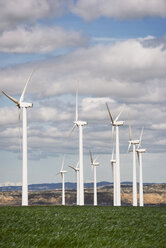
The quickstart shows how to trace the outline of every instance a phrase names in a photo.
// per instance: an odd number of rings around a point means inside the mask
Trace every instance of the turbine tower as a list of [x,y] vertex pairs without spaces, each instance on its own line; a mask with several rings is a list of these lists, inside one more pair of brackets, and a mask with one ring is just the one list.
[[115,121],[112,116],[109,108],[107,102],[106,105],[108,111],[112,126],[112,134],[114,131],[114,126],[116,129],[116,162],[115,173],[115,191],[116,193],[114,206],[121,206],[121,200],[120,183],[120,165],[119,148],[119,126],[123,126],[124,125],[124,121],[118,121],[119,118],[122,112],[122,110],[115,119]]
[[139,178],[140,176],[139,180],[140,178],[139,187],[139,195],[140,197],[139,202],[140,206],[144,206],[143,193],[143,180],[142,165],[142,153],[145,153],[146,151],[146,149],[141,148],[142,137],[143,131],[143,127],[141,133],[140,137],[140,141],[138,145],[136,150],[138,158],[139,166]]
[[137,206],[137,187],[136,172],[136,145],[139,145],[140,141],[141,140],[133,140],[132,138],[131,131],[131,127],[129,123],[129,140],[128,153],[130,150],[131,145],[133,145],[133,206]]
[[20,109],[22,109],[23,115],[23,126],[22,145],[23,143],[22,152],[22,206],[28,206],[28,184],[27,165],[27,108],[32,108],[33,106],[33,104],[32,103],[24,102],[24,96],[29,82],[31,78],[34,71],[35,70],[33,70],[28,79],[24,88],[21,96],[19,100],[19,101],[16,99],[10,96],[6,93],[3,90],[2,93],[6,96],[10,99],[10,100],[14,102],[18,108],[19,114],[19,122],[20,120]]
[[116,160],[114,158],[114,145],[113,143],[113,147],[111,159],[110,161],[112,169],[113,183],[113,192],[114,190],[113,199],[113,205],[116,206],[116,194],[117,196],[116,189],[116,183],[115,182],[116,178],[115,174],[116,170]]
[[79,200],[80,196],[79,189],[80,189],[79,180],[79,162],[78,162],[75,168],[72,166],[67,166],[71,168],[75,171],[76,175],[77,183],[77,205],[79,205],[80,198]]
[[97,190],[96,175],[96,167],[99,166],[99,162],[96,162],[97,158],[96,157],[94,161],[92,157],[91,151],[89,151],[90,154],[91,166],[93,166],[94,178],[94,206],[97,206]]
[[62,205],[65,205],[65,179],[64,174],[68,172],[63,169],[64,167],[64,157],[63,157],[61,170],[59,171],[61,172],[57,173],[58,174],[56,175],[61,174],[62,182]]
[[79,179],[80,183],[80,191],[79,189],[80,195],[80,199],[79,203],[80,205],[84,205],[84,186],[83,169],[83,126],[87,125],[88,123],[85,121],[79,121],[78,118],[78,88],[77,86],[76,95],[76,112],[74,124],[72,129],[71,132],[72,133],[76,126],[77,127],[79,128],[79,166],[80,166],[79,170],[80,180]]

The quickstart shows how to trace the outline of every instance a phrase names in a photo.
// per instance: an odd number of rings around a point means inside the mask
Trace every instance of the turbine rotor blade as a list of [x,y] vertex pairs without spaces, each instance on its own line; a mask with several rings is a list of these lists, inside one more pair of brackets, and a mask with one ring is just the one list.
[[106,105],[111,121],[113,126],[114,123],[114,120],[113,119],[109,108],[107,102]]
[[93,164],[93,160],[91,151],[89,149],[90,156],[91,164]]
[[111,163],[112,171],[112,176],[114,172],[114,167],[113,163]]
[[115,122],[118,121],[118,120],[124,109],[125,108],[123,108],[118,115],[115,120]]
[[79,169],[79,162],[78,160],[76,167],[76,169]]
[[140,159],[139,152],[137,152],[138,162],[140,166]]
[[69,138],[72,134],[76,126],[76,124],[74,124],[71,131],[70,131],[69,136]]
[[141,131],[139,142],[137,149],[138,148],[141,146],[142,138],[144,127],[143,127]]
[[93,162],[94,164],[98,158],[98,157],[97,155]]
[[63,157],[61,170],[62,171],[64,167],[64,163],[65,155]]
[[78,121],[78,85],[77,83],[76,96],[76,112],[75,115],[76,113],[75,120]]
[[24,88],[21,96],[19,101],[20,103],[23,102],[24,98],[24,95],[27,88],[29,82],[35,70],[33,69],[28,79]]
[[131,125],[129,116],[129,112],[128,114],[128,118],[129,132],[129,139],[131,142],[132,138]]
[[20,105],[19,101],[16,99],[10,96],[6,93],[3,91],[1,92],[12,101],[19,107]]
[[113,146],[111,159],[112,161],[114,158],[114,144]]
[[131,143],[129,143],[128,149],[128,153],[129,152],[131,145]]
[[76,168],[75,168],[72,166],[67,166],[73,169],[75,171],[77,171]]

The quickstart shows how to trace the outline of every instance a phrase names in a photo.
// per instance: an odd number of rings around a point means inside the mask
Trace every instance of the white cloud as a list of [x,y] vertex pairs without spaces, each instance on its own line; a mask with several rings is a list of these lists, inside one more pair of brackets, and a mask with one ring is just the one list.
[[20,24],[21,23],[28,23],[26,22],[32,23],[36,20],[46,17],[55,16],[55,17],[61,15],[65,10],[69,3],[65,0],[55,0],[57,1],[49,0],[30,0],[26,1],[18,0],[10,0],[6,1],[0,0],[0,31],[3,31],[9,28],[9,29],[14,27]]
[[145,0],[147,1],[141,0],[133,0],[135,1],[127,0],[123,1],[119,0],[90,0],[92,1],[86,0],[77,0],[73,5],[71,9],[72,12],[80,16],[86,20],[89,21],[97,18],[101,16],[102,16],[110,18],[127,19],[134,18],[142,18],[147,16],[156,17],[165,17],[166,15],[166,4],[165,0]]
[[72,30],[67,31],[62,28],[58,27],[45,27],[41,26],[37,25],[39,26],[25,27],[18,27],[17,29],[4,31],[4,32],[0,34],[0,50],[1,52],[12,53],[40,53],[38,52],[45,53],[50,52],[60,48],[69,47],[75,47],[85,45],[87,41],[87,37],[82,37],[84,36],[80,33]]
[[[79,79],[79,115],[82,120],[88,121],[88,125],[85,129],[84,133],[85,141],[85,147],[94,146],[99,150],[103,152],[108,152],[111,148],[111,131],[110,122],[105,103],[108,101],[113,117],[116,117],[124,104],[125,109],[121,117],[125,121],[125,126],[120,130],[122,150],[124,153],[127,149],[128,136],[127,121],[128,117],[127,113],[129,109],[134,138],[139,138],[142,126],[146,127],[144,133],[145,147],[154,151],[157,148],[153,146],[155,140],[162,143],[158,150],[163,151],[164,143],[162,142],[163,130],[166,128],[157,124],[165,123],[166,115],[165,102],[166,86],[165,82],[166,74],[165,68],[166,60],[166,50],[161,49],[161,46],[149,47],[143,45],[141,40],[133,40],[120,41],[114,44],[108,45],[99,45],[92,47],[79,49],[68,54],[38,63],[24,65],[11,68],[6,68],[0,71],[1,83],[1,89],[6,90],[11,96],[20,95],[33,66],[38,68],[34,74],[28,87],[25,99],[34,103],[33,109],[28,111],[29,135],[30,146],[39,154],[43,156],[60,152],[64,150],[71,153],[77,149],[77,136],[73,134],[71,143],[65,140],[72,127],[75,113],[75,101],[72,94],[75,96],[76,83]],[[8,128],[12,125],[17,125],[17,109],[10,102],[12,110],[0,108],[1,118],[0,122],[4,128]],[[11,149],[18,150],[18,142],[8,136],[7,142],[2,140],[1,149]],[[4,106],[7,100],[4,95],[1,99]],[[16,112],[13,116],[13,110]]]
[[154,124],[150,127],[153,129],[162,130],[166,130],[166,123],[157,123],[159,124]]
[[108,96],[125,100],[127,102],[139,100],[144,101],[160,102],[165,100],[165,95],[166,91],[165,84],[166,72],[165,68],[166,60],[166,50],[162,50],[160,46],[154,47],[144,47],[139,40],[134,40],[134,39],[110,45],[97,45],[93,47],[79,49],[69,54],[35,64],[18,66],[15,68],[8,68],[0,71],[1,83],[2,89],[7,91],[10,94],[20,94],[29,75],[33,67],[37,68],[28,87],[28,92],[31,93],[37,94],[37,97],[51,96],[75,92],[76,81],[79,80],[80,90],[80,94],[90,94],[101,97]]
[[33,121],[54,122],[65,121],[71,118],[70,113],[69,113],[62,111],[61,111],[54,107],[39,107],[36,109],[32,111],[34,112],[30,113],[31,120]]

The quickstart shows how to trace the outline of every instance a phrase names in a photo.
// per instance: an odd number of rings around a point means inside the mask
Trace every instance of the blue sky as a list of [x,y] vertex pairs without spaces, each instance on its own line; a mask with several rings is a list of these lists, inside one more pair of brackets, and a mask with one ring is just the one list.
[[[97,0],[93,1],[83,0],[74,1],[58,0],[29,1],[9,0],[10,1],[0,1],[0,67],[1,89],[18,98],[32,69],[36,69],[27,90],[26,101],[33,101],[34,107],[28,110],[28,138],[29,158],[28,162],[29,174],[28,183],[60,182],[60,178],[56,174],[60,169],[63,156],[66,153],[65,166],[68,171],[66,181],[75,181],[75,177],[66,165],[76,164],[78,159],[78,130],[68,139],[68,135],[73,125],[75,106],[75,92],[77,81],[79,81],[79,118],[88,121],[88,125],[84,130],[84,178],[86,182],[92,181],[92,175],[88,150],[92,149],[94,156],[98,154],[101,165],[98,169],[98,181],[105,180],[112,181],[112,174],[109,160],[111,156],[112,147],[111,128],[105,102],[108,102],[114,117],[124,107],[123,113],[121,117],[125,122],[125,126],[120,129],[121,177],[122,181],[132,180],[132,155],[127,153],[128,141],[128,111],[130,115],[134,139],[140,136],[142,125],[144,129],[142,145],[147,151],[143,158],[144,182],[165,182],[166,169],[165,165],[166,157],[165,151],[166,147],[166,106],[165,102],[166,84],[166,35],[165,31],[166,23],[166,4],[164,0],[145,1],[138,1],[132,2],[127,0],[122,3],[120,0],[101,1]],[[0,112],[1,116],[0,125],[0,155],[1,159],[0,170],[0,184],[21,184],[21,164],[18,135],[18,124],[17,108],[1,94],[0,99]]]

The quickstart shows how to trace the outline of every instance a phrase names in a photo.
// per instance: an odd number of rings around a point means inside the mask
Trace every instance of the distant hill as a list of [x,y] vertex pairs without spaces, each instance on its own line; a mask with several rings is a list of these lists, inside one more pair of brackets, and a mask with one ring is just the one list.
[[[43,183],[41,184],[32,184],[28,185],[28,190],[31,191],[41,191],[61,189],[62,187],[62,183]],[[0,189],[0,191],[18,191],[22,189],[22,187],[20,186],[1,186]],[[65,184],[65,188],[68,189],[76,189],[76,183],[66,182]],[[104,181],[102,182],[97,183],[97,184],[98,187],[108,185],[112,185],[112,183]],[[92,182],[90,183],[85,183],[84,186],[86,188],[91,188],[93,187],[93,183]]]
[[[28,190],[31,191],[42,191],[53,190],[57,190],[62,188],[62,184],[60,183],[43,183],[41,184],[31,184],[28,186]],[[1,186],[0,188],[0,192],[5,191],[19,191],[23,188],[20,186]],[[72,190],[76,189],[76,183],[66,182],[65,184],[65,188],[67,189],[71,189]],[[105,181],[101,181],[103,182],[98,182],[97,185],[98,187],[107,186],[112,186],[113,184],[113,183]],[[121,187],[125,187],[126,185],[131,186],[132,186],[132,182],[122,182],[121,185]],[[86,188],[91,188],[93,187],[93,183],[91,182],[89,183],[85,183],[84,186]],[[144,186],[153,184],[155,183],[144,183]]]

